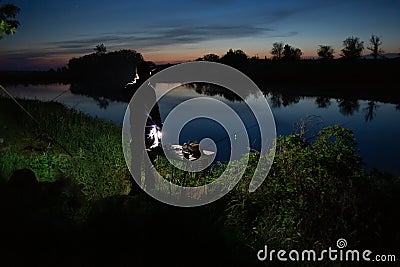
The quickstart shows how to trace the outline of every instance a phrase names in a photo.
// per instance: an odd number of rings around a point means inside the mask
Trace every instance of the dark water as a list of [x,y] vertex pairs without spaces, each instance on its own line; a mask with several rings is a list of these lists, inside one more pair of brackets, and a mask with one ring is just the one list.
[[[301,121],[306,122],[310,137],[321,127],[338,124],[355,132],[359,152],[369,170],[374,167],[400,176],[400,111],[397,105],[361,100],[349,100],[294,96],[289,97],[271,93],[266,95],[275,119],[277,134],[284,135],[294,132]],[[46,101],[54,100],[93,116],[112,121],[118,124],[122,124],[127,105],[127,103],[111,101],[106,99],[96,99],[84,96],[71,94],[68,90],[69,85],[19,86],[6,88],[15,96]],[[227,149],[222,149],[230,146],[230,142],[223,127],[217,123],[206,119],[197,119],[189,123],[183,128],[179,139],[181,143],[191,140],[200,140],[206,136],[215,140],[219,151],[218,159],[222,160],[227,157]],[[211,96],[227,104],[239,114],[247,129],[251,146],[256,149],[259,145],[259,134],[254,117],[244,102],[229,100],[223,94]],[[201,95],[192,89],[180,87],[165,95],[159,102],[161,116],[163,120],[173,108],[184,101]],[[253,102],[256,106],[259,101],[257,96],[251,95],[246,99]],[[166,85],[157,85],[157,94],[163,91]],[[236,134],[246,134],[240,132]]]

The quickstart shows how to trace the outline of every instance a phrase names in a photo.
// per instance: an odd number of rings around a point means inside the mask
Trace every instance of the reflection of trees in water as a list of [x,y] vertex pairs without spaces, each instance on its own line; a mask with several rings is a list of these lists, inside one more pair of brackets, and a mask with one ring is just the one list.
[[331,105],[331,101],[329,100],[332,100],[328,97],[324,97],[320,96],[321,97],[316,97],[315,102],[316,105],[320,108],[326,108]]
[[287,95],[282,95],[282,103],[284,107],[294,104],[298,103],[302,98],[301,96]]
[[[220,96],[230,101],[242,101],[242,99],[235,93],[228,89],[217,85],[206,83],[190,83],[183,86],[194,90],[200,94],[210,96]],[[284,92],[277,90],[263,90],[263,95],[267,98],[269,98],[269,102],[272,108],[286,107],[297,103],[305,97],[291,92]],[[352,115],[356,112],[358,112],[360,107],[359,100],[352,98],[340,99],[337,100],[340,113],[347,116]],[[371,100],[367,102],[367,107],[363,108],[365,121],[372,121],[376,114],[376,111],[379,106],[375,100]],[[318,108],[328,108],[331,104],[332,97],[322,96],[315,96],[315,103]],[[256,94],[250,90],[245,94],[247,96]],[[400,104],[397,104],[395,109],[400,111]]]
[[359,109],[359,104],[358,100],[352,99],[340,99],[338,100],[339,104],[339,111],[344,115],[353,115],[355,111],[358,111]]
[[100,108],[103,109],[107,109],[108,105],[109,107],[109,102],[106,98],[102,97],[94,97],[94,99],[97,103]]
[[364,114],[365,121],[372,121],[375,115],[375,110],[379,107],[374,101],[370,101],[367,103],[367,107],[362,110],[366,111],[365,116]]
[[[210,96],[215,96],[217,95],[223,97],[228,100],[233,102],[236,101],[243,101],[243,99],[238,95],[230,90],[218,85],[208,83],[204,83],[199,82],[195,83],[190,83],[183,85],[188,88],[193,89],[199,94]],[[253,93],[251,90],[248,90],[244,95],[245,98],[249,96],[249,95]]]
[[281,106],[285,107],[290,105],[298,103],[303,97],[301,96],[289,94],[273,92],[271,92],[270,95],[270,100],[273,108],[280,108]]
[[282,105],[282,100],[280,94],[276,93],[271,93],[270,97],[271,105],[272,103],[272,108],[280,108]]
[[[230,90],[220,86],[213,84],[206,83],[202,83],[196,82],[198,83],[190,83],[183,85],[188,88],[193,89],[199,94],[210,96],[215,96],[217,95],[223,97],[228,100],[233,102],[236,101],[243,101],[243,99],[238,95]],[[282,106],[286,107],[287,106],[298,103],[304,97],[296,94],[287,93],[283,93],[274,91],[265,91],[264,89],[263,93],[265,97],[269,97],[271,101],[274,108],[278,108]],[[249,97],[250,95],[254,95],[258,98],[259,91],[253,91],[249,89],[245,92],[241,92],[245,98]]]

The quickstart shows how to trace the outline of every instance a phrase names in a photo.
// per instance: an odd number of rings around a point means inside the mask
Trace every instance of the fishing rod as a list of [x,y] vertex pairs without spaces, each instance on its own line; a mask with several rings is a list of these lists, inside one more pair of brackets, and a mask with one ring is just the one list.
[[53,136],[41,128],[39,121],[35,119],[35,117],[20,104],[15,97],[11,95],[8,90],[6,90],[1,84],[0,87],[7,95],[9,97],[16,103],[19,108],[24,111],[25,115],[26,113],[30,119],[35,123],[39,130],[40,130],[53,142],[57,145],[65,152],[71,157],[73,157],[73,155],[67,150],[65,146],[64,146]]
[[52,102],[53,102],[61,96],[68,92],[69,90],[70,92],[70,89],[66,89],[68,90],[65,90],[58,95],[49,101]]

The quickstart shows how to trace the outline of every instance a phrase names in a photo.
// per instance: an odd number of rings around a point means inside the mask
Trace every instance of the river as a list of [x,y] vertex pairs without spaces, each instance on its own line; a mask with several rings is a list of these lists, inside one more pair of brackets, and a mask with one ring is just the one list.
[[[295,97],[269,93],[266,96],[275,120],[277,135],[284,135],[294,132],[302,121],[307,123],[308,134],[312,136],[321,127],[338,124],[353,131],[356,137],[358,152],[362,158],[368,170],[376,168],[382,171],[386,171],[396,175],[400,175],[400,107],[392,104],[362,100],[349,100],[297,96]],[[105,120],[110,120],[121,126],[128,103],[113,101],[102,98],[95,99],[87,96],[72,94],[69,90],[69,85],[51,84],[49,85],[20,85],[7,87],[13,96],[22,98],[46,101],[54,100],[92,116],[96,116]],[[222,127],[214,122],[199,119],[188,123],[181,132],[180,143],[190,140],[199,140],[205,137],[215,138],[219,143],[219,147],[229,146],[229,141]],[[259,145],[258,130],[254,127],[255,121],[244,102],[228,100],[224,95],[215,95],[211,97],[226,103],[238,113],[246,126],[252,146],[257,149]],[[164,119],[175,106],[184,101],[201,95],[191,88],[179,87],[166,95],[158,102],[162,119]],[[257,96],[250,95],[247,100],[257,104]],[[226,156],[226,150],[218,158],[223,161]],[[162,84],[155,88],[161,90]]]

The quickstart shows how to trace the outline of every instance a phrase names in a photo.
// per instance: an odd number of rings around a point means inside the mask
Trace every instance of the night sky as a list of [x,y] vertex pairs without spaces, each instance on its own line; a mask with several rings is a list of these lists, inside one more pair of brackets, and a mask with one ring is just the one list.
[[347,0],[319,1],[299,1],[295,0],[273,1],[259,0],[251,1],[205,0],[199,1],[176,0],[162,1],[144,1],[124,0],[120,1],[92,0],[79,1],[75,0],[3,0],[0,4],[13,3],[22,9],[17,18],[21,24],[16,34],[0,40],[0,70],[29,70],[65,66],[70,58],[90,53],[97,44],[103,43],[109,51],[121,49],[133,49],[141,52],[146,59],[158,63],[179,62],[194,59],[208,53],[224,54],[229,48],[244,50],[249,56],[270,57],[269,52],[273,42],[280,41],[301,48],[306,57],[315,56],[318,45],[332,45],[338,57],[344,39],[349,36],[358,36],[368,47],[368,40],[372,33],[382,37],[384,52],[400,53],[400,1],[376,0],[351,1]]

